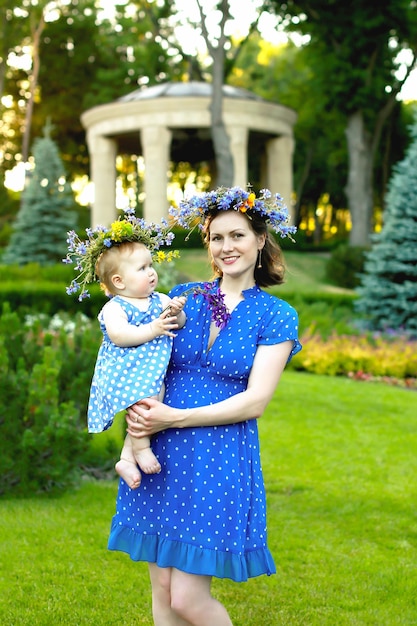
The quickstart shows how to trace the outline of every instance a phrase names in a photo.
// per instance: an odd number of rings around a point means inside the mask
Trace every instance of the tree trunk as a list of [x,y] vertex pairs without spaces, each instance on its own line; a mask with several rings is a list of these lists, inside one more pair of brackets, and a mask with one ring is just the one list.
[[312,161],[313,161],[314,147],[310,141],[307,146],[306,156],[300,178],[297,185],[296,192],[296,200],[294,208],[293,219],[294,224],[299,227],[301,219],[300,213],[302,196],[305,184],[310,174]]
[[220,30],[220,34],[215,47],[211,42],[206,23],[206,17],[203,11],[201,3],[197,0],[201,18],[201,25],[204,38],[213,62],[212,69],[212,96],[210,105],[211,123],[211,132],[216,164],[216,176],[215,187],[222,186],[229,187],[233,185],[234,179],[234,164],[230,146],[230,140],[226,130],[223,117],[223,95],[224,73],[224,63],[226,38],[225,31],[225,25],[229,15],[229,5],[227,0],[222,0],[218,4],[217,8],[221,11],[222,16],[219,26]]
[[26,109],[24,131],[22,143],[22,159],[23,163],[28,162],[31,130],[35,94],[37,86],[40,66],[40,38],[45,26],[43,10],[38,23],[39,24],[31,23],[32,47],[32,61],[33,63],[32,72],[29,78],[30,84],[30,95]]
[[6,64],[4,62],[0,61],[0,102],[1,104],[1,99],[3,96],[5,81],[6,68]]
[[220,186],[231,187],[234,181],[234,165],[233,158],[230,147],[230,140],[223,119],[223,60],[217,53],[213,58],[213,72],[212,97],[210,105],[211,119],[211,132],[216,162],[216,187]]
[[371,229],[373,206],[372,179],[373,165],[371,138],[366,130],[362,112],[359,111],[348,118],[346,133],[347,139],[349,167],[348,179],[345,191],[347,196],[352,225],[349,240],[350,246],[368,246]]

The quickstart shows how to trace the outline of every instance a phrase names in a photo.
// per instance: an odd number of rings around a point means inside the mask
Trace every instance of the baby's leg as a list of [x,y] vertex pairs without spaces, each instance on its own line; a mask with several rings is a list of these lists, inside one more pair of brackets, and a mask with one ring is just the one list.
[[123,448],[121,452],[120,460],[116,463],[115,467],[116,471],[132,490],[138,488],[141,482],[141,475],[139,471],[133,450],[132,439],[128,434],[125,439]]
[[134,458],[142,471],[147,474],[152,474],[159,473],[161,469],[160,463],[152,451],[150,444],[150,437],[141,437],[140,439],[136,438],[131,438]]

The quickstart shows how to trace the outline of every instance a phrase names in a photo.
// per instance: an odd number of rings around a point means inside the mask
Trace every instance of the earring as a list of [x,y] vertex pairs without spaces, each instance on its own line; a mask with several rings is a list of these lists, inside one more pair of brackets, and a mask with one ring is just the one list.
[[259,249],[258,251],[257,268],[262,268],[262,249]]

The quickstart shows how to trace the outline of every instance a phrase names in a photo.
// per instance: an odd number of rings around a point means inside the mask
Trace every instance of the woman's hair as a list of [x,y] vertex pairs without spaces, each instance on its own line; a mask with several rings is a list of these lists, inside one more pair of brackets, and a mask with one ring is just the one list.
[[[266,287],[283,284],[284,280],[285,268],[282,251],[280,247],[269,230],[266,223],[258,213],[249,210],[241,214],[245,216],[253,232],[258,236],[265,235],[265,244],[261,252],[261,267],[257,267],[255,264],[254,275],[255,282],[261,287]],[[226,211],[218,209],[210,211],[205,222],[203,230],[203,239],[205,245],[208,249],[209,243],[210,226],[216,216]],[[221,271],[212,261],[211,265],[216,276],[222,275]]]
[[122,258],[132,253],[137,245],[145,245],[138,242],[122,242],[122,243],[114,245],[103,251],[97,261],[95,269],[97,275],[100,281],[101,288],[108,294],[116,295],[118,293],[112,281],[112,276],[118,272]]

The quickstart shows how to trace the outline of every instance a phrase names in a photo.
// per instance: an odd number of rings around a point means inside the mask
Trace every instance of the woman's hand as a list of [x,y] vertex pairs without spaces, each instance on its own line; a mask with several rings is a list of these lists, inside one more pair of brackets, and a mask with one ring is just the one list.
[[127,409],[126,420],[128,426],[127,431],[129,435],[136,438],[140,438],[146,436],[150,436],[165,429],[173,427],[176,422],[176,414],[179,410],[168,406],[152,398],[147,398],[133,405]]

